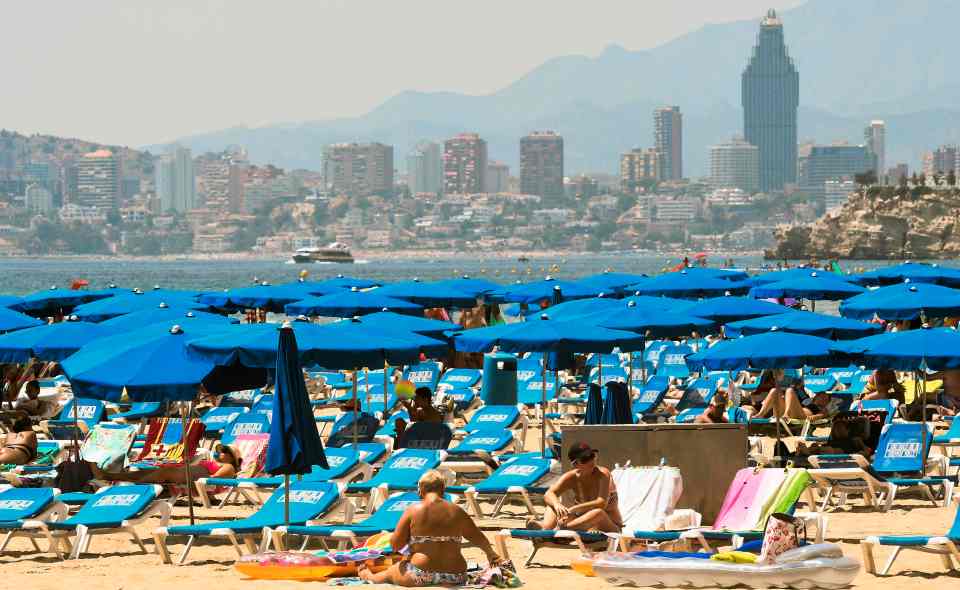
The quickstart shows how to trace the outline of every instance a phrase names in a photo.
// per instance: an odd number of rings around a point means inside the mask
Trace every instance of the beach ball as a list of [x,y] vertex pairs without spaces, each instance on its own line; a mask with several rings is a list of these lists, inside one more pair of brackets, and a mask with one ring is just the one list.
[[410,380],[400,380],[395,387],[395,391],[398,397],[404,399],[413,399],[415,391],[415,386]]

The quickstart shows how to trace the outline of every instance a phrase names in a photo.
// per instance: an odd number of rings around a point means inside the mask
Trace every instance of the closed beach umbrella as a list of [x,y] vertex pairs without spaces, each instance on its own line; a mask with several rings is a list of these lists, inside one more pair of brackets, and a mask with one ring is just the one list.
[[706,349],[688,356],[686,361],[691,370],[736,370],[778,368],[828,367],[839,366],[838,355],[832,352],[833,342],[824,338],[778,331],[771,332],[722,341]]
[[756,286],[751,289],[749,295],[757,299],[770,298],[790,298],[814,300],[841,300],[866,292],[864,288],[844,280],[837,275],[831,273],[812,271],[805,277],[792,278],[777,282]]
[[313,414],[311,405],[304,381],[294,330],[287,323],[279,330],[278,349],[275,361],[276,378],[273,398],[271,427],[264,468],[271,475],[283,474],[285,481],[284,513],[285,523],[289,525],[289,474],[309,474],[315,465],[325,469],[329,468]]
[[591,425],[602,424],[604,409],[604,404],[600,385],[595,383],[591,383],[588,388],[588,395],[584,421],[584,425]]
[[60,361],[76,352],[85,345],[97,339],[115,334],[115,332],[99,324],[77,321],[66,321],[52,324],[46,324],[13,332],[0,336],[0,363],[24,363],[35,357],[43,361]]
[[365,291],[355,288],[351,290],[324,296],[306,298],[300,301],[286,305],[284,310],[287,315],[294,316],[300,315],[348,318],[387,310],[397,313],[404,313],[414,315],[422,315],[422,306],[400,299],[379,294],[377,289]]
[[857,319],[870,319],[876,316],[885,320],[912,320],[922,316],[933,317],[960,316],[960,290],[930,283],[914,283],[913,281],[879,288],[851,298],[843,302],[840,307],[840,315]]
[[11,309],[37,315],[68,311],[81,304],[113,296],[121,291],[117,289],[98,291],[59,289],[54,286],[48,289],[32,293],[26,296],[19,302],[12,305]]
[[754,299],[747,297],[723,296],[702,300],[682,311],[687,314],[701,318],[713,320],[719,323],[725,323],[784,313],[791,310],[787,307],[767,301]]
[[0,332],[9,332],[44,325],[44,322],[35,318],[8,308],[0,307]]
[[724,328],[725,336],[729,338],[765,333],[774,329],[787,332],[810,335],[835,340],[860,338],[883,331],[882,326],[841,317],[811,312],[791,310],[785,313],[726,324]]
[[455,286],[434,282],[424,282],[414,279],[414,280],[391,284],[378,288],[375,292],[379,295],[384,295],[408,301],[426,307],[432,308],[436,307],[471,308],[477,306],[477,295],[458,290]]
[[603,412],[601,423],[609,425],[622,424],[633,424],[630,399],[626,384],[618,383],[611,383],[604,403]]
[[898,284],[908,280],[913,283],[933,283],[951,287],[960,288],[960,269],[933,264],[909,262],[898,265],[880,268],[868,272],[851,275],[850,280],[859,284],[869,286]]
[[115,295],[111,297],[79,305],[71,313],[86,322],[98,322],[164,304],[186,310],[198,310],[209,309],[207,305],[197,302],[192,294],[179,294],[159,292],[149,292],[135,291]]

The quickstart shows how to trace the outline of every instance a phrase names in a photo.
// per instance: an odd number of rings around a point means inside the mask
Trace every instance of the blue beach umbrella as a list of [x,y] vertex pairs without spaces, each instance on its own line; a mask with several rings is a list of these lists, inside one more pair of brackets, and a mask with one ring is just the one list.
[[708,332],[715,328],[716,322],[686,313],[644,309],[634,304],[623,307],[606,310],[591,315],[578,318],[578,322],[616,330],[624,330],[655,338],[669,338],[683,336],[688,336],[694,332],[703,333]]
[[636,274],[609,272],[602,273],[581,277],[576,282],[592,287],[615,292],[621,292],[628,286],[639,282],[647,278],[647,275],[641,274]]
[[450,322],[428,318],[394,313],[389,311],[375,313],[362,316],[358,319],[361,325],[374,330],[383,330],[387,332],[410,332],[430,336],[439,336],[448,331],[461,329],[460,325]]
[[684,310],[684,313],[701,318],[713,320],[719,323],[725,323],[784,313],[791,310],[787,307],[770,302],[746,297],[722,296],[703,300],[692,305]]
[[9,307],[13,309],[29,313],[40,314],[51,312],[67,311],[81,304],[106,298],[114,295],[121,291],[115,289],[111,290],[95,291],[59,289],[54,286],[48,289],[35,292],[24,297],[20,302]]
[[638,295],[659,296],[682,298],[697,298],[719,296],[730,294],[743,294],[749,289],[745,286],[739,285],[731,280],[693,271],[699,269],[686,269],[680,271],[667,273],[647,279],[627,288],[628,291],[634,292]]
[[237,319],[211,313],[162,304],[155,307],[145,309],[100,322],[100,325],[110,329],[114,333],[135,330],[155,324],[165,323],[169,328],[174,325],[191,326],[203,325],[205,331],[239,323]]
[[771,331],[764,333],[720,342],[706,349],[688,356],[686,361],[691,370],[736,370],[778,368],[828,367],[839,366],[838,355],[832,352],[833,341],[824,338],[778,331]]
[[18,312],[8,308],[0,307],[0,332],[9,332],[44,325],[43,321],[29,316],[23,313]]
[[488,294],[486,300],[510,303],[535,303],[543,301],[555,302],[557,297],[562,301],[595,297],[604,291],[603,288],[570,281],[563,281],[548,277],[540,281],[509,286]]
[[602,424],[604,407],[601,386],[595,383],[591,383],[588,388],[588,396],[584,419],[584,425],[591,425]]
[[913,283],[933,283],[950,287],[960,288],[960,269],[925,263],[908,262],[898,265],[880,268],[851,276],[850,281],[869,286],[898,284],[908,280]]
[[931,370],[936,371],[960,369],[960,332],[953,328],[920,328],[920,329],[892,332],[843,343],[838,343],[833,347],[836,352],[849,354],[855,362],[868,368],[897,370],[902,371]]
[[812,272],[831,274],[839,278],[843,278],[834,273],[806,267],[800,267],[781,270],[768,271],[749,277],[741,282],[748,285],[755,286],[780,282],[786,280],[797,279],[809,277]]
[[272,418],[264,468],[271,475],[285,475],[284,522],[289,524],[289,474],[309,474],[315,465],[327,470],[329,467],[318,431],[304,380],[302,367],[300,363],[295,333],[288,323],[279,330],[275,367],[276,375],[272,409]]
[[311,297],[340,292],[343,288],[302,281],[276,285],[264,284],[228,290],[222,293],[212,293],[201,295],[199,299],[200,303],[221,308],[230,308],[263,309],[276,312],[282,312],[285,305]]
[[725,324],[724,331],[726,338],[735,338],[768,332],[773,329],[786,332],[811,335],[834,340],[860,338],[881,332],[883,328],[878,325],[840,317],[812,312],[788,310],[784,313]]
[[[569,319],[594,313],[615,307],[620,307],[623,305],[622,300],[604,296],[594,297],[563,302],[548,308],[550,317],[556,320]],[[542,312],[538,309],[528,311],[527,315],[534,315]]]
[[23,298],[18,296],[10,295],[0,295],[0,307],[10,307],[21,302]]
[[437,307],[472,308],[477,306],[477,295],[458,290],[455,286],[434,282],[423,282],[415,279],[413,280],[390,284],[376,289],[376,294],[383,295],[412,302],[419,305],[432,308]]
[[501,289],[505,286],[486,279],[472,278],[467,275],[457,278],[438,281],[434,284],[452,287],[458,291],[476,296],[481,296]]
[[349,290],[350,289],[367,289],[380,286],[384,283],[371,279],[351,277],[338,274],[336,276],[312,282],[315,286],[327,289],[333,288]]
[[960,290],[929,283],[915,283],[910,282],[882,287],[845,300],[840,306],[840,315],[857,319],[870,319],[876,316],[885,320],[909,320],[921,317],[943,317],[960,315]]
[[596,352],[609,353],[616,347],[624,351],[638,350],[642,345],[643,337],[635,333],[587,325],[579,321],[550,320],[548,314],[543,314],[540,318],[528,320],[524,322],[463,331],[453,334],[456,350],[466,352],[487,352],[498,346],[502,352],[535,352],[580,353]]
[[789,298],[815,300],[841,300],[866,292],[864,288],[849,282],[832,273],[811,271],[808,276],[793,278],[773,283],[756,286],[751,289],[749,295],[757,299],[776,298]]
[[168,292],[156,291],[145,292],[137,291],[133,292],[119,293],[111,297],[79,305],[70,313],[83,321],[90,322],[99,322],[130,313],[138,312],[151,307],[158,307],[161,303],[187,310],[200,310],[209,309],[207,305],[197,302],[192,294],[177,294]]
[[85,345],[98,339],[116,334],[112,330],[99,324],[77,321],[66,321],[52,324],[46,324],[13,332],[0,336],[0,363],[24,363],[35,357],[43,361],[60,361],[76,352]]
[[414,315],[422,315],[423,307],[419,305],[400,299],[379,294],[377,289],[369,291],[361,291],[354,288],[350,290],[324,296],[306,298],[300,301],[286,305],[284,310],[287,315],[294,316],[300,315],[311,316],[337,317],[346,318],[384,311],[389,311]]

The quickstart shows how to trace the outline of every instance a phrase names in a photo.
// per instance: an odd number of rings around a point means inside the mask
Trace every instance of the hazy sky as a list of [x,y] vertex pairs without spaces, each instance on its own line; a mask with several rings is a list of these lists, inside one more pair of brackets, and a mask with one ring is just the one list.
[[28,133],[41,132],[119,144],[142,145],[227,127],[360,115],[394,94],[407,89],[485,94],[503,87],[549,58],[567,54],[596,55],[612,42],[630,49],[646,49],[708,23],[760,17],[768,7],[791,8],[803,0],[255,0],[31,0],[5,3],[0,15],[5,25],[0,40],[4,79],[0,99],[0,127]]

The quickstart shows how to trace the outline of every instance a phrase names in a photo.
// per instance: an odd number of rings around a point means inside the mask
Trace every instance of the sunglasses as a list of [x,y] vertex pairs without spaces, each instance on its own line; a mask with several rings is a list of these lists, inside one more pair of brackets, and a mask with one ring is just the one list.
[[584,465],[592,461],[596,458],[596,452],[592,452],[591,454],[585,457],[579,458],[573,462],[578,465]]

